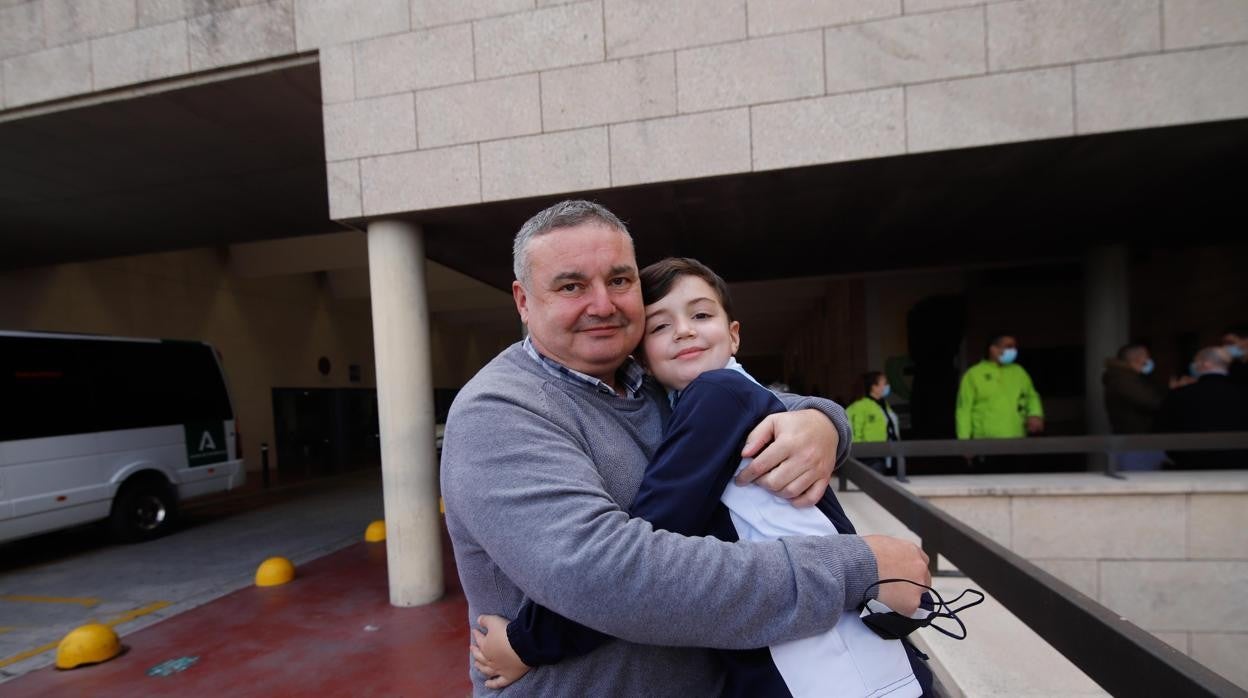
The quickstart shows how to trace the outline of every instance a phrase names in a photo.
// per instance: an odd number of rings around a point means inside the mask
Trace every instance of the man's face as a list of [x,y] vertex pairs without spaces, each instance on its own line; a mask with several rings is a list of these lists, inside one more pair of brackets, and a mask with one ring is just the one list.
[[1232,358],[1240,358],[1241,360],[1248,357],[1248,336],[1242,336],[1229,332],[1222,337],[1222,345],[1230,350],[1231,347],[1238,347],[1241,356]]
[[1002,356],[1007,349],[1017,349],[1017,343],[1015,338],[1011,336],[1005,336],[989,347],[989,355],[991,360],[999,362]]
[[637,266],[631,243],[623,233],[596,221],[589,221],[574,227],[557,229],[533,239],[528,244],[528,287],[513,281],[513,297],[522,320],[526,323],[533,343],[542,354],[568,367],[615,385],[615,372],[640,341],[644,326]]
[[1139,349],[1128,353],[1127,363],[1137,372],[1142,372],[1144,367],[1151,359],[1151,355],[1147,349]]
[[695,276],[683,276],[675,281],[666,296],[645,307],[646,331],[643,346],[646,367],[664,387],[670,390],[682,390],[703,372],[724,368],[739,346],[739,322],[730,321],[714,288],[703,279]]

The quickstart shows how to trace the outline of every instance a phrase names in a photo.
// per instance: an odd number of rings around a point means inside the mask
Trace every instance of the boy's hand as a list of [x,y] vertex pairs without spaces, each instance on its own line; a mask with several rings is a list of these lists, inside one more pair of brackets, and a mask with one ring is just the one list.
[[531,668],[524,664],[512,649],[507,636],[508,619],[493,615],[478,616],[477,624],[485,629],[485,634],[476,628],[471,629],[473,643],[470,647],[476,669],[489,679],[484,683],[487,688],[498,690],[510,685],[527,673]]
[[815,410],[800,410],[769,415],[748,435],[742,457],[754,457],[754,461],[737,476],[736,481],[741,486],[755,481],[764,488],[790,500],[797,507],[813,506],[822,498],[834,469],[839,436],[837,430],[823,413]]

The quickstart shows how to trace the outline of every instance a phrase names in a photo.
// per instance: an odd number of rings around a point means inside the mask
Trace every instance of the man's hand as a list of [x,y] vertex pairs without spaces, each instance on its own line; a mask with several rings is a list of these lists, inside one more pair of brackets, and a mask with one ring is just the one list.
[[[916,545],[907,541],[883,535],[867,535],[862,538],[871,549],[876,559],[879,579],[905,579],[930,587],[931,577],[928,567],[929,557]],[[921,595],[925,590],[912,584],[896,582],[879,584],[877,599],[894,611],[908,617],[918,609]]]
[[823,413],[816,410],[808,409],[769,415],[748,435],[742,457],[755,459],[735,478],[738,486],[754,482],[773,492],[790,500],[797,507],[813,506],[822,498],[834,469],[839,436],[835,427]]
[[1043,417],[1035,416],[1028,416],[1026,419],[1026,431],[1030,434],[1037,434],[1043,432],[1045,426]]
[[471,629],[473,642],[470,646],[475,668],[489,679],[484,683],[487,688],[499,690],[515,682],[529,671],[530,667],[524,664],[512,649],[507,636],[508,619],[493,615],[484,615],[477,618],[478,625],[486,629],[485,634],[476,628]]

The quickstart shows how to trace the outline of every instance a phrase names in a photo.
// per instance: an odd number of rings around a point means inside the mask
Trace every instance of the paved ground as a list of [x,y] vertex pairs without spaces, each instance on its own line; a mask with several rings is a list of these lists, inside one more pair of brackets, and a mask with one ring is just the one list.
[[384,544],[358,543],[300,567],[296,580],[284,586],[266,588],[250,586],[161,623],[122,638],[127,652],[109,662],[65,672],[47,668],[14,679],[0,688],[2,694],[21,698],[79,696],[98,698],[232,696],[242,697],[303,696],[333,697],[380,696],[470,696],[468,673],[466,604],[454,572],[449,543],[444,548],[447,594],[433,605],[399,609],[389,605]]
[[360,541],[367,523],[383,516],[379,469],[263,492],[253,486],[249,492],[187,508],[184,528],[165,538],[137,545],[111,545],[90,526],[0,546],[0,683],[52,662],[55,645],[69,630],[91,620],[112,624],[123,637],[162,619],[191,609],[251,584],[256,566],[272,554],[288,557],[298,565]]

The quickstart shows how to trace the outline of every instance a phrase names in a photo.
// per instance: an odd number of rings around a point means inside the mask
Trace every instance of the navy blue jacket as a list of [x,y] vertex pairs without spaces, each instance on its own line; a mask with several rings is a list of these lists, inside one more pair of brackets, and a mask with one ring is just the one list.
[[[733,369],[704,372],[683,390],[665,429],[664,440],[646,470],[640,489],[629,509],[631,515],[648,521],[656,528],[690,536],[710,535],[729,542],[739,540],[729,514],[719,498],[741,462],[740,452],[750,431],[768,415],[786,410],[774,394]],[[588,652],[612,638],[526,600],[516,619],[508,625],[508,638],[517,655],[529,666],[550,664]],[[766,649],[721,651],[727,676],[724,695],[757,696],[784,696],[789,694]],[[830,488],[818,506],[841,533],[854,534],[854,529]]]

